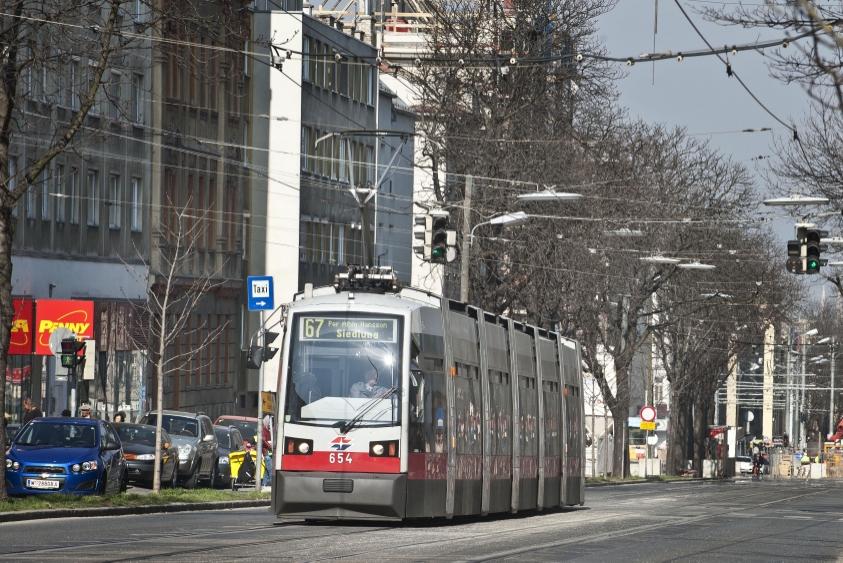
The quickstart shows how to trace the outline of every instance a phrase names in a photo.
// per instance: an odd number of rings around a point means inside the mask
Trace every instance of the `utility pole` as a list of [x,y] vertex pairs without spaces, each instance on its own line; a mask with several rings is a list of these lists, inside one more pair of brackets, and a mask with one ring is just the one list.
[[834,434],[835,422],[835,403],[834,399],[835,387],[835,354],[836,350],[835,337],[832,336],[830,348],[831,359],[830,372],[830,396],[829,419],[829,426],[828,435]]
[[463,214],[462,237],[461,265],[460,278],[460,300],[467,304],[469,297],[469,270],[471,227],[470,215],[473,184],[473,175],[467,175],[465,179],[465,194]]
[[[263,399],[264,369],[265,361],[261,361],[259,370],[258,399],[258,420],[256,442],[256,458],[255,491],[261,491],[263,461],[262,450]],[[266,349],[266,331],[264,325],[264,311],[261,309],[259,320],[262,333],[261,345]]]
[[793,413],[792,388],[792,370],[791,366],[792,358],[792,332],[790,327],[788,327],[788,341],[787,348],[786,371],[786,395],[785,408],[786,414],[785,427],[789,442],[793,440]]
[[802,354],[802,367],[798,415],[799,435],[799,446],[803,448],[807,448],[807,442],[805,434],[805,389],[806,381],[807,359],[807,342],[808,336],[803,333],[801,350]]

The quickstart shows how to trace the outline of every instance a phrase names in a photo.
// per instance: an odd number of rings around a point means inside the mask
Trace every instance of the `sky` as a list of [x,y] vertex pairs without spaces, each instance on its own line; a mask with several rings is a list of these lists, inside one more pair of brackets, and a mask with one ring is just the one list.
[[[631,67],[620,66],[627,75],[617,83],[621,105],[628,108],[632,117],[639,117],[648,122],[684,126],[687,132],[709,140],[712,146],[755,171],[770,161],[752,159],[761,156],[772,156],[773,135],[790,136],[790,132],[760,107],[734,78],[728,77],[723,63],[714,56],[685,59],[678,63],[675,58],[654,63],[638,63]],[[614,10],[602,16],[598,23],[600,42],[607,48],[609,56],[628,57],[645,53],[669,51],[675,53],[707,48],[672,0],[620,0]],[[800,123],[808,106],[808,97],[803,88],[795,84],[785,85],[770,76],[766,58],[755,51],[745,51],[729,58],[733,69],[761,101],[782,121]],[[680,0],[685,10],[709,42],[716,47],[783,38],[782,32],[750,30],[706,22],[694,9],[720,5],[709,0]],[[778,220],[772,227],[781,241],[781,260],[783,266],[786,258],[785,240],[793,237],[793,220]],[[771,127],[773,132],[747,133],[724,133],[744,129]],[[658,29],[655,51],[653,47],[655,5],[658,1]],[[763,180],[757,176],[759,188],[764,189]],[[726,5],[738,3],[732,0]]]

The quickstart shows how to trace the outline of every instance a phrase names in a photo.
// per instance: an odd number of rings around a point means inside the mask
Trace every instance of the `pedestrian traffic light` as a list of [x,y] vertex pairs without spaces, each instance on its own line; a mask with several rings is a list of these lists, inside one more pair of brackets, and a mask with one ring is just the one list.
[[262,345],[251,345],[247,356],[246,363],[247,369],[260,369],[261,364],[273,358],[278,353],[278,348],[273,348],[268,346],[280,335],[276,332],[265,331],[263,334],[263,341]]
[[450,228],[450,215],[446,210],[431,211],[433,232],[432,233],[430,261],[434,263],[448,263],[453,261],[456,256],[456,232]]
[[85,342],[74,338],[66,338],[61,341],[61,354],[60,358],[61,366],[67,368],[72,371],[85,360],[84,349],[85,351]]
[[433,218],[430,214],[422,216],[415,217],[414,235],[415,239],[422,241],[422,244],[413,246],[413,250],[422,260],[429,261],[431,257],[431,251],[433,227]]
[[787,257],[786,268],[790,273],[797,274],[804,274],[803,259],[801,253],[802,246],[800,240],[789,240],[787,243],[788,259]]
[[279,348],[273,348],[268,346],[280,335],[276,332],[265,331],[263,341],[263,361],[267,361],[273,358],[277,353]]
[[821,244],[821,239],[828,236],[828,232],[817,229],[807,229],[805,242],[806,248],[805,257],[806,255],[805,267],[804,269],[806,274],[818,274],[822,265],[821,252],[827,249],[827,245]]

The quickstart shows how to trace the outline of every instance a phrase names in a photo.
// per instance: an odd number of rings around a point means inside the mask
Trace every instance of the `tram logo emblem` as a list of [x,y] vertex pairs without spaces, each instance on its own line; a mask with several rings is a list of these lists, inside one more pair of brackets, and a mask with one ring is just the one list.
[[336,438],[331,441],[331,449],[339,451],[343,451],[349,448],[352,444],[352,439],[342,436]]

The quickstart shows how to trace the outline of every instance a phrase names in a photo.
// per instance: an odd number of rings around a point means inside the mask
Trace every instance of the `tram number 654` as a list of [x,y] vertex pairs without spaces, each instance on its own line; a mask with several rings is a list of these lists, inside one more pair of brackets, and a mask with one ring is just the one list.
[[349,464],[352,463],[351,453],[331,453],[329,456],[329,462],[332,463],[340,463],[338,464],[347,463]]

